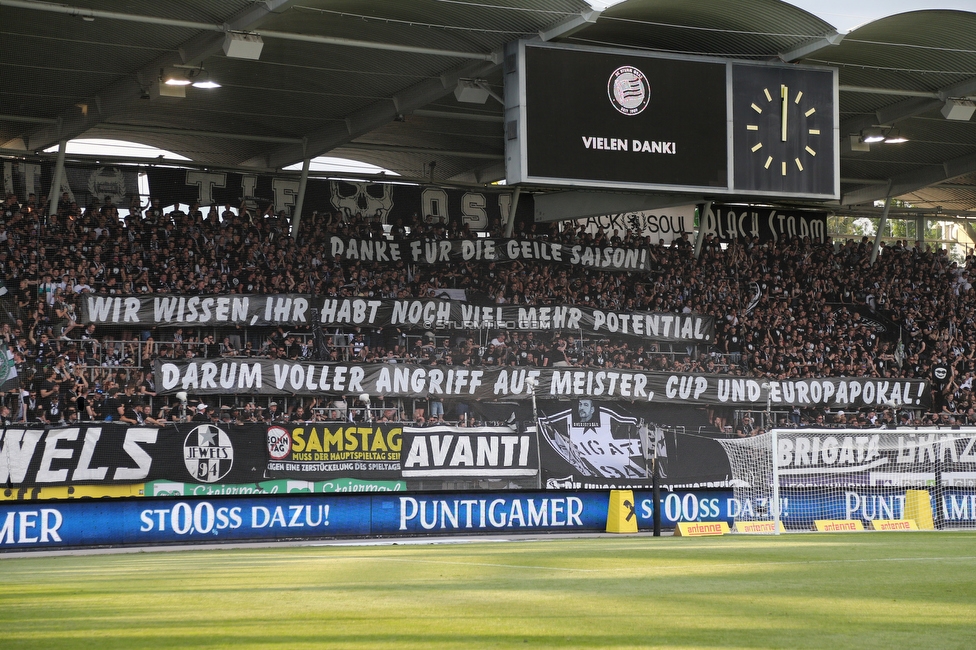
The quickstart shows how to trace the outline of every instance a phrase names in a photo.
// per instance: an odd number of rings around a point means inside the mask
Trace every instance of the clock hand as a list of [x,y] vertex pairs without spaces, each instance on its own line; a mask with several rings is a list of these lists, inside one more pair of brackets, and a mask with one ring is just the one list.
[[781,97],[782,101],[781,120],[781,138],[782,142],[787,142],[788,100],[788,87],[785,85],[781,85]]

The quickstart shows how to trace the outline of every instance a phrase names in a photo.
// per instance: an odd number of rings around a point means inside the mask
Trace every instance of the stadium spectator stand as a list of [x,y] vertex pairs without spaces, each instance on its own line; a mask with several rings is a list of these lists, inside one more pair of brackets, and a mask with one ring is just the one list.
[[[310,359],[315,351],[313,330],[194,328],[148,330],[79,324],[80,300],[86,293],[141,294],[314,293],[329,296],[432,297],[445,288],[465,290],[470,300],[490,304],[573,304],[620,311],[692,312],[715,316],[718,336],[713,346],[693,347],[577,339],[578,332],[559,332],[555,337],[515,331],[501,345],[494,331],[426,341],[399,331],[334,330],[322,336],[328,359],[464,365],[562,365],[741,375],[775,379],[832,376],[933,379],[932,412],[908,414],[926,424],[976,423],[974,396],[976,318],[970,278],[976,259],[971,253],[962,264],[950,260],[944,250],[904,241],[885,246],[874,265],[867,239],[820,243],[796,237],[772,243],[738,242],[725,246],[708,237],[698,257],[684,238],[667,247],[629,233],[623,238],[585,232],[572,225],[517,224],[515,238],[650,249],[654,265],[649,276],[539,263],[459,264],[436,270],[328,258],[329,236],[366,239],[409,237],[437,240],[473,237],[464,227],[397,220],[386,233],[381,224],[358,218],[348,221],[326,210],[302,219],[300,232],[292,234],[285,213],[191,207],[185,213],[178,203],[166,213],[155,200],[143,208],[135,198],[124,222],[115,206],[94,201],[84,208],[62,199],[55,214],[43,218],[44,207],[8,194],[0,218],[0,265],[8,291],[2,300],[11,320],[0,327],[0,335],[13,353],[22,387],[3,396],[14,420],[103,419],[137,401],[152,407],[147,413],[166,419],[181,417],[178,404],[157,397],[151,367],[157,358],[233,356]],[[267,407],[241,396],[206,412],[214,421],[259,421],[273,418],[330,419],[356,417],[403,419],[417,410],[400,404],[364,405],[337,395],[335,402],[293,399],[274,417]],[[893,424],[906,414],[886,409],[860,413],[809,411],[780,414],[782,424],[853,427]],[[744,414],[724,414],[710,413],[717,433]],[[882,339],[876,330],[879,319],[897,326],[901,336]],[[448,404],[447,416],[467,411]]]

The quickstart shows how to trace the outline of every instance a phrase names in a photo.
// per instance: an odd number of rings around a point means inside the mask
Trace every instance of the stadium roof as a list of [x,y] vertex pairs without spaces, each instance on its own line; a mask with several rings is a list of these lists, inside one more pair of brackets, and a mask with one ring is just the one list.
[[[209,0],[205,2],[78,0],[56,4],[15,0],[0,0],[0,28],[4,54],[0,67],[0,146],[5,151],[40,151],[65,138],[115,138],[155,145],[212,166],[278,169],[324,153],[369,162],[413,178],[431,178],[444,183],[486,183],[504,178],[503,106],[493,98],[482,104],[459,103],[453,94],[459,79],[485,80],[494,95],[502,95],[500,51],[504,43],[521,38],[691,54],[836,66],[840,71],[841,205],[870,205],[889,194],[920,207],[976,216],[976,122],[943,118],[945,102],[976,97],[976,13],[957,10],[924,10],[886,16],[841,35],[829,22],[780,0],[630,0],[600,11],[579,0],[267,0]],[[189,87],[184,99],[152,98],[161,71],[203,76],[200,67],[223,87],[211,91]],[[896,126],[910,142],[854,151],[849,137],[872,125]],[[257,34],[265,41],[259,60],[230,58],[221,49],[228,32]]]

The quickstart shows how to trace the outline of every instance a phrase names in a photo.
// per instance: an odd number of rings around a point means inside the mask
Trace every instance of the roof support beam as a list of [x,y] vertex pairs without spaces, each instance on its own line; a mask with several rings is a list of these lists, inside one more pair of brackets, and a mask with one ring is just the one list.
[[472,169],[468,171],[459,173],[445,180],[449,182],[475,184],[482,185],[495,182],[506,178],[506,172],[504,160],[497,163],[480,168]]
[[[249,26],[255,24],[254,18],[242,20],[243,16],[221,24],[200,22],[82,8],[44,2],[40,3],[21,0],[0,0],[0,6],[45,11],[86,18],[124,21],[214,32],[246,31],[267,38],[366,48],[460,58],[491,60],[492,53],[445,50],[388,43],[269,30],[259,30]],[[288,5],[294,4],[295,0],[264,0],[245,10],[243,14],[260,14],[262,19],[272,13],[282,13]],[[221,36],[220,44],[224,43]]]
[[[179,47],[179,53],[168,52],[162,55],[136,73],[124,77],[83,101],[89,108],[86,113],[73,107],[60,115],[60,132],[56,125],[42,126],[24,136],[25,147],[30,150],[42,150],[63,138],[71,140],[111,116],[128,109],[131,104],[139,100],[146,86],[158,76],[159,69],[170,65],[201,60],[220,50],[223,42],[223,31],[246,31],[252,29],[269,17],[293,4],[297,0],[267,0],[249,6],[227,21],[219,30],[207,31],[188,40]],[[78,15],[95,15],[92,11],[45,3],[23,2],[16,0],[0,0],[0,6],[9,6],[21,8],[69,13],[74,12]],[[200,29],[210,29],[217,26],[201,23]]]
[[193,137],[215,138],[283,144],[302,144],[303,138],[265,136],[242,133],[234,133],[161,127],[147,126],[109,122],[105,122],[95,127],[113,131],[119,131],[137,133],[144,133]]
[[484,61],[469,64],[446,72],[436,79],[427,79],[401,91],[389,99],[382,99],[353,112],[346,117],[345,124],[332,124],[307,136],[307,154],[302,149],[302,145],[286,145],[267,154],[244,161],[241,165],[274,168],[284,167],[303,159],[306,155],[313,158],[324,154],[340,146],[347,145],[357,138],[377,128],[395,120],[398,115],[411,113],[453,92],[461,78],[477,78],[487,75],[498,67],[496,63]]
[[888,125],[941,107],[947,98],[967,96],[972,93],[976,92],[976,76],[961,82],[939,89],[935,98],[915,97],[898,102],[882,108],[872,114],[857,117],[846,120],[840,124],[840,137],[842,138],[850,134],[858,134],[865,128],[881,124]]
[[813,39],[793,49],[778,54],[779,58],[785,62],[793,62],[807,57],[823,49],[840,44],[845,35],[833,31],[823,36]]
[[841,205],[855,205],[883,199],[887,196],[897,197],[912,192],[964,175],[976,172],[976,154],[969,154],[937,165],[920,168],[894,176],[890,180],[890,190],[888,185],[872,184],[844,194],[841,198]]
[[561,20],[547,28],[539,31],[539,38],[543,41],[547,42],[557,38],[565,37],[571,35],[592,24],[595,24],[600,15],[602,14],[602,10],[588,10]]
[[357,142],[350,142],[341,146],[343,150],[379,151],[399,153],[421,154],[427,156],[438,156],[493,160],[499,161],[504,159],[504,155],[500,153],[492,153],[457,150],[447,150],[428,147],[420,147],[377,143]]
[[466,113],[454,111],[444,111],[438,110],[420,109],[410,113],[415,116],[443,119],[448,119],[468,121],[476,121],[497,123],[501,124],[505,121],[502,115],[495,115],[471,113]]

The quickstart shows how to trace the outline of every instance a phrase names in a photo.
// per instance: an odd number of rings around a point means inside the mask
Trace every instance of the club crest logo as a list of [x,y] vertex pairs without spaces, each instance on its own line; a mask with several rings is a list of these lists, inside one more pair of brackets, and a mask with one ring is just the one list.
[[608,95],[611,103],[617,111],[624,115],[630,116],[639,114],[647,107],[650,97],[650,88],[647,80],[640,70],[632,66],[620,66],[610,76],[608,84]]
[[233,465],[234,455],[233,447],[229,437],[223,430],[213,425],[205,424],[193,428],[186,437],[184,443],[184,460],[187,471],[197,482],[213,483],[222,479],[230,472]]

